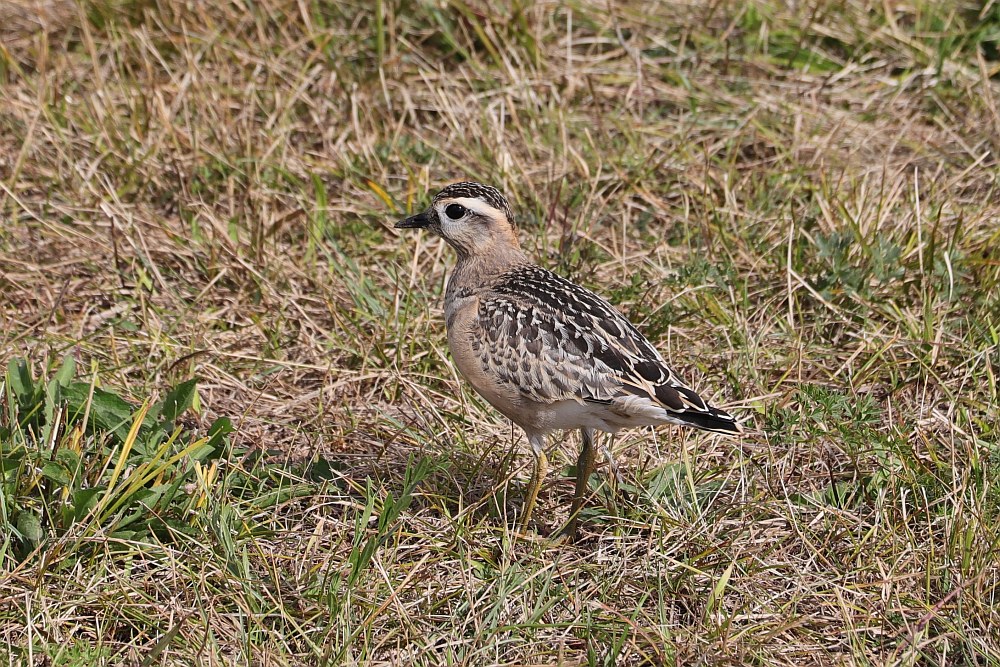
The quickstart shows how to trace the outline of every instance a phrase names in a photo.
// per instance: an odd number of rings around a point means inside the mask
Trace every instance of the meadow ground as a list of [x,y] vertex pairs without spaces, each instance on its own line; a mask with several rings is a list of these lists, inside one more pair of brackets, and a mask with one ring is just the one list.
[[[159,0],[6,1],[0,5],[0,650],[10,665],[661,665],[1000,665],[1000,418],[996,407],[1000,358],[1000,2],[722,0],[674,2],[514,1],[500,9],[477,1]],[[517,536],[512,528],[529,469],[520,434],[465,387],[449,361],[440,313],[450,252],[438,239],[390,229],[446,182],[472,178],[508,192],[527,248],[540,263],[602,292],[631,317],[693,386],[746,421],[745,436],[732,440],[671,427],[625,433],[614,442],[631,503],[595,474],[580,541],[559,545]],[[556,448],[537,514],[539,536],[566,520],[577,435]]]

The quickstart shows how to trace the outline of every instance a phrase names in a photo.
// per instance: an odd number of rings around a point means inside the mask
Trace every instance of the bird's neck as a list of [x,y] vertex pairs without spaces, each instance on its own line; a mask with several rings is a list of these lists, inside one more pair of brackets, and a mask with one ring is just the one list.
[[501,275],[511,267],[529,262],[529,258],[522,250],[516,240],[512,242],[496,242],[487,247],[477,248],[476,252],[466,253],[459,253],[454,274],[463,273],[463,282],[486,283],[491,278]]
[[466,253],[459,253],[458,261],[449,279],[446,298],[449,302],[455,299],[473,295],[491,286],[497,278],[515,266],[531,263],[529,259],[517,244],[504,243],[495,245],[486,252]]

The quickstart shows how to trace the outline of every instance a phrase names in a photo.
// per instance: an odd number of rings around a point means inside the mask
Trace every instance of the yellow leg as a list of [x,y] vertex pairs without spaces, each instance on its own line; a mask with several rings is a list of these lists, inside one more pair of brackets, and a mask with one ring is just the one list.
[[[602,450],[615,483],[613,491],[616,496],[620,496],[626,504],[633,504],[631,494],[626,491],[624,487],[624,480],[613,456],[612,446],[610,444],[603,446]],[[611,440],[613,444],[614,436],[611,435]]]
[[587,428],[581,429],[583,446],[577,464],[576,483],[573,502],[571,508],[569,521],[563,532],[572,538],[576,538],[579,513],[583,506],[586,494],[588,480],[595,467],[596,451],[593,440],[594,436],[594,430]]
[[519,524],[521,532],[527,532],[530,519],[539,491],[548,469],[547,457],[544,451],[544,439],[540,436],[529,438],[534,458],[534,470],[526,492],[521,518]]

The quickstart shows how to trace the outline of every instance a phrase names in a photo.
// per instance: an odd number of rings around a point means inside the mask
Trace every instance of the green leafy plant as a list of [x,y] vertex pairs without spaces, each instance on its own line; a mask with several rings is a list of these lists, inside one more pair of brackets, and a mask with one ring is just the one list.
[[223,452],[232,426],[227,418],[219,418],[203,436],[180,424],[178,418],[198,404],[197,381],[191,378],[167,390],[160,401],[134,406],[114,392],[98,387],[98,374],[93,372],[89,381],[77,380],[74,358],[68,356],[50,379],[34,376],[25,360],[13,359],[8,363],[0,397],[0,558],[21,561],[37,550],[45,551],[49,539],[72,532],[79,539],[99,532],[114,538],[140,539],[155,535],[163,540],[173,531],[190,531],[190,511],[197,506],[205,488],[192,485],[198,469]]

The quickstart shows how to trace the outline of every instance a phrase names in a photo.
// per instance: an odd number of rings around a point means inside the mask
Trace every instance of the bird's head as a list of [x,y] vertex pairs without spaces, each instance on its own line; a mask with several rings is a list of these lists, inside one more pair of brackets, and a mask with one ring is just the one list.
[[425,228],[441,237],[458,252],[460,257],[484,254],[497,248],[497,243],[504,247],[519,247],[510,206],[498,189],[475,182],[461,182],[448,185],[435,196],[430,207],[426,210],[396,223],[395,228]]

